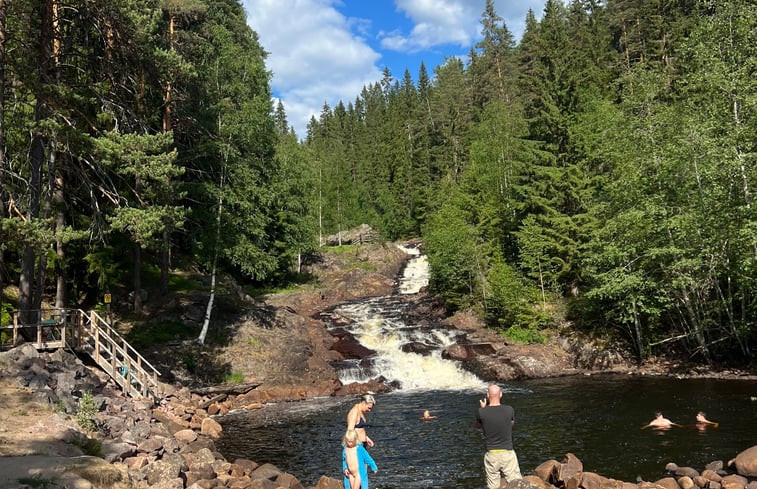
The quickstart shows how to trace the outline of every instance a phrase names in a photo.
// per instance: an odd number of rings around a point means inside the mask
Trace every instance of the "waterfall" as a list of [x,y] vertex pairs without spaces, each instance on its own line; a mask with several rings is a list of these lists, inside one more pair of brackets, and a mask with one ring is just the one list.
[[458,362],[443,359],[441,353],[444,348],[455,343],[462,333],[442,326],[420,326],[404,323],[402,313],[407,304],[401,297],[416,294],[428,284],[428,260],[417,249],[402,247],[404,251],[413,256],[406,266],[398,288],[400,296],[388,296],[361,300],[340,306],[333,312],[355,322],[343,327],[351,332],[361,345],[376,351],[375,355],[363,360],[345,362],[339,373],[342,383],[362,382],[380,377],[404,390],[453,389],[481,389],[486,385],[473,374],[463,369]]
[[403,246],[398,247],[413,257],[408,262],[404,270],[403,276],[400,281],[399,290],[399,294],[416,294],[424,287],[428,285],[429,271],[427,255],[421,255],[419,248],[411,248]]

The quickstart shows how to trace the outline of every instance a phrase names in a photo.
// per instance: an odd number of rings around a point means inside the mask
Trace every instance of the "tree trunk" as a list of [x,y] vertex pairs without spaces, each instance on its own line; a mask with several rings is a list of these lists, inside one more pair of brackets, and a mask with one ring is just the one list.
[[681,286],[682,301],[687,315],[693,329],[694,335],[698,345],[702,352],[705,360],[707,363],[711,363],[711,356],[704,336],[703,327],[693,303],[691,296],[687,287]]
[[169,233],[167,229],[164,229],[162,235],[163,245],[161,251],[161,265],[160,286],[160,290],[163,295],[167,292],[168,284],[168,274],[170,266],[170,244]]
[[202,345],[206,338],[212,313],[213,306],[216,288],[217,264],[218,252],[220,245],[220,236],[223,199],[223,191],[225,174],[222,172],[219,191],[218,209],[216,219],[217,228],[216,239],[211,276],[211,282],[210,293],[202,328],[199,336],[197,342]]
[[632,301],[632,306],[634,325],[634,341],[637,345],[638,353],[638,361],[640,362],[644,360],[645,354],[646,349],[643,343],[643,338],[642,327],[638,312],[637,304],[635,298]]
[[[55,5],[54,0],[45,0],[35,5],[41,18],[40,32],[36,48],[37,54],[38,80],[41,87],[48,85],[50,81],[54,33],[53,20]],[[39,217],[42,178],[42,168],[44,164],[46,143],[44,134],[36,130],[32,137],[29,153],[29,200],[26,215],[26,220],[33,221]],[[22,321],[31,322],[36,320],[36,313],[32,312],[34,288],[41,284],[35,284],[35,269],[36,253],[32,246],[27,243],[22,253],[21,273],[19,281],[19,305]],[[48,111],[43,97],[38,96],[34,112],[34,120],[39,123],[47,117]]]
[[142,314],[141,284],[141,245],[138,243],[134,243],[134,259],[133,280],[134,292],[133,310],[135,314],[140,315]]
[[[48,175],[46,190],[44,193],[42,218],[46,223],[49,219],[52,212],[51,192],[54,186],[54,179],[53,175],[56,170],[56,152],[51,145],[48,149]],[[47,253],[43,250],[39,256],[36,277],[36,287],[34,292],[33,305],[33,309],[38,310],[42,309],[42,302],[45,288],[47,267]]]
[[[167,292],[169,266],[170,238],[168,230],[164,230],[162,236],[161,265],[160,288],[161,293]],[[163,132],[167,132],[172,130],[172,80],[167,80],[164,96],[165,107],[163,115],[162,128]],[[169,20],[169,46],[171,51],[174,51],[174,42],[176,17],[171,13]]]
[[[164,108],[162,124],[162,128],[163,132],[169,132],[172,128],[172,124],[171,120],[172,114],[172,81],[167,79],[164,94]],[[174,49],[174,45],[175,26],[176,18],[174,14],[170,14],[168,29],[169,47],[172,52]]]
[[65,219],[63,210],[64,206],[64,181],[60,174],[55,178],[53,193],[53,200],[55,208],[55,242],[57,258],[56,265],[56,289],[55,308],[60,310],[64,308],[66,304],[66,277],[65,252],[63,242],[63,235],[65,223]]
[[[5,203],[6,199],[5,178],[5,154],[4,150],[5,146],[4,118],[5,112],[4,96],[5,92],[5,73],[6,51],[5,45],[6,41],[6,23],[7,0],[0,0],[0,236],[2,236],[2,221],[6,216],[6,212]],[[0,318],[3,310],[3,302],[5,282],[5,256],[4,251],[0,248]]]
[[319,183],[318,196],[319,194],[318,203],[318,220],[319,246],[324,246],[323,235],[322,210],[323,206],[322,202],[323,198],[322,191],[322,169],[319,165],[318,173],[319,171]]

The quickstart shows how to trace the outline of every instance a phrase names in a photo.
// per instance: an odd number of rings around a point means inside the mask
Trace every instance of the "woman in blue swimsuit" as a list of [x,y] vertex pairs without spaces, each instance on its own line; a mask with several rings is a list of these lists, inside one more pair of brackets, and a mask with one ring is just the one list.
[[347,415],[347,430],[351,430],[353,429],[357,432],[361,442],[368,445],[369,447],[373,447],[374,443],[367,434],[365,429],[366,423],[365,413],[370,412],[375,404],[375,400],[372,394],[366,394],[361,397],[361,401],[353,405]]

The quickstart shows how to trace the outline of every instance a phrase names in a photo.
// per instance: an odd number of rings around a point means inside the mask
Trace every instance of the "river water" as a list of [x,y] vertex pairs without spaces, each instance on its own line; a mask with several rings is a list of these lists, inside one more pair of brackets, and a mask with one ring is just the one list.
[[[570,451],[584,463],[584,470],[630,482],[659,479],[668,461],[700,470],[713,459],[727,461],[743,450],[757,444],[757,382],[745,380],[684,379],[638,376],[596,375],[508,382],[503,384],[504,402],[513,405],[516,411],[514,442],[524,476],[548,459],[560,460]],[[334,311],[357,321],[349,327],[362,344],[378,351],[371,362],[346,363],[340,375],[344,383],[382,375],[402,388],[377,397],[377,404],[368,416],[368,433],[377,445],[369,450],[379,466],[379,473],[369,475],[371,487],[381,489],[484,488],[482,461],[483,444],[480,432],[473,427],[475,409],[486,388],[485,383],[440,356],[440,349],[456,340],[454,331],[408,325],[399,320],[402,304],[391,296],[347,304]],[[262,463],[269,462],[299,478],[307,486],[315,485],[322,474],[341,479],[341,440],[346,424],[346,414],[355,399],[328,398],[266,406],[261,412],[230,414],[219,420],[224,428],[224,437],[217,445],[227,459],[246,458]],[[422,256],[415,256],[408,265],[398,293],[415,294],[428,278]],[[681,426],[662,431],[642,428],[658,410]],[[701,410],[720,425],[699,431],[693,424],[695,413]],[[431,354],[404,353],[401,346],[409,342],[423,343],[432,349]],[[425,408],[438,417],[428,422],[418,419]]]

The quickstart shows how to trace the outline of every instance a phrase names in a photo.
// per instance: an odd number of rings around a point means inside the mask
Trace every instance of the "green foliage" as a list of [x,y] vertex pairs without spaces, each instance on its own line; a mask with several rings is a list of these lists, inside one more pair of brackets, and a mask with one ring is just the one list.
[[150,322],[134,324],[125,338],[131,344],[136,348],[143,348],[151,345],[164,343],[172,341],[182,341],[196,337],[199,332],[194,328],[189,327],[179,320],[168,322]]
[[76,437],[71,443],[79,447],[82,451],[84,455],[96,457],[103,457],[103,448],[102,443],[98,440],[93,438],[83,437]]
[[94,418],[98,411],[97,407],[91,392],[89,391],[85,391],[79,400],[76,415],[75,415],[77,423],[86,430],[91,431],[95,431],[96,429]]
[[543,332],[536,326],[513,326],[504,331],[507,339],[515,343],[536,344],[546,344],[547,338]]
[[7,325],[12,324],[12,313],[14,309],[11,304],[7,303],[3,301],[2,305],[0,307],[0,325]]
[[489,323],[497,325],[502,328],[539,326],[536,316],[535,305],[539,303],[540,297],[536,287],[513,270],[514,269],[500,258],[493,261],[487,277],[489,292],[484,303],[486,317]]
[[40,477],[25,477],[23,478],[19,478],[18,481],[23,487],[38,488],[44,489],[48,488],[48,487],[52,489],[60,487],[57,479],[44,479]]
[[225,377],[224,382],[224,383],[229,384],[240,384],[244,382],[244,374],[240,372],[232,372]]
[[111,248],[97,249],[83,257],[88,266],[87,270],[89,274],[95,275],[97,286],[102,290],[108,290],[109,284],[122,282],[123,278],[122,272],[118,258],[115,254],[115,250]]
[[[578,296],[587,304],[577,322],[608,333],[622,330],[642,359],[663,339],[674,337],[703,360],[752,357],[757,326],[757,227],[753,201],[757,185],[756,10],[749,0],[708,2],[547,1],[540,20],[530,11],[522,41],[518,45],[489,0],[481,16],[481,37],[464,61],[450,57],[430,75],[422,64],[415,85],[409,70],[396,80],[387,68],[382,79],[364,87],[353,101],[325,105],[301,144],[287,125],[283,104],[273,108],[265,50],[247,24],[242,4],[225,0],[146,2],[92,0],[91,9],[61,8],[56,31],[37,2],[6,2],[5,85],[3,123],[4,152],[0,167],[0,241],[8,284],[18,285],[20,309],[38,308],[38,293],[60,283],[64,303],[76,302],[132,280],[136,289],[144,271],[145,283],[190,291],[203,286],[168,273],[169,261],[189,257],[201,268],[248,279],[262,290],[294,280],[297,260],[329,235],[366,222],[388,239],[423,235],[431,269],[431,287],[452,309],[471,306],[484,312],[489,323],[529,338],[555,319],[545,312],[563,296]],[[135,327],[134,340],[143,344],[195,336],[179,324]],[[356,258],[350,266],[369,267]]]
[[[188,292],[200,290],[207,288],[198,280],[186,275],[185,273],[175,273],[169,272],[168,277],[168,286],[173,290],[177,292]],[[158,287],[161,279],[161,270],[156,266],[149,264],[144,264],[141,269],[141,273],[143,281],[143,286],[148,287]]]
[[431,216],[424,230],[424,242],[431,273],[430,288],[443,296],[448,306],[453,309],[460,308],[469,302],[471,295],[477,287],[477,262],[478,254],[475,239],[475,229],[467,221],[467,213],[451,203],[447,203],[437,212]]
[[200,363],[199,354],[194,350],[188,350],[184,351],[181,357],[181,360],[185,368],[191,373],[198,373],[198,368]]

